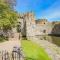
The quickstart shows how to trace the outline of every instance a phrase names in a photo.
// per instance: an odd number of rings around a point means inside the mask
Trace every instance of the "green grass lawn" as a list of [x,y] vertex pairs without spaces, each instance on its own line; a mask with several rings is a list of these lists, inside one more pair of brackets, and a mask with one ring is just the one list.
[[51,60],[51,59],[44,50],[44,49],[35,43],[32,42],[28,40],[22,40],[22,45],[23,51],[26,57],[26,59],[24,60]]

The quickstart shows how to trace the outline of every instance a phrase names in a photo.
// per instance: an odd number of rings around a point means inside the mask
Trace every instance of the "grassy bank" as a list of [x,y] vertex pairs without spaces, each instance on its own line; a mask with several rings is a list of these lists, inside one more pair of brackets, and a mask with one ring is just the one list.
[[26,60],[51,60],[47,54],[42,47],[41,47],[35,43],[32,42],[28,40],[22,40],[22,46],[24,53],[26,57]]

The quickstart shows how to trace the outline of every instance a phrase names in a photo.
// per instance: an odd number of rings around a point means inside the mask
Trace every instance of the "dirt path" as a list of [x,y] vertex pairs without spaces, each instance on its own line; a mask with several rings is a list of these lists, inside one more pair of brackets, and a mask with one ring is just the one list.
[[53,60],[60,60],[60,47],[56,46],[56,45],[49,42],[45,40],[33,39],[32,41],[38,44],[43,47],[48,54],[52,59]]
[[9,41],[2,43],[0,43],[0,51],[4,50],[11,51],[12,51],[13,47],[16,46],[20,46],[20,44],[18,40],[14,41],[13,39],[13,41]]
[[9,41],[8,41],[1,43],[0,44],[0,51],[5,50],[10,51],[8,52],[12,51],[13,47],[16,46],[20,47],[20,41],[18,39],[18,34],[16,34],[14,38],[10,38]]

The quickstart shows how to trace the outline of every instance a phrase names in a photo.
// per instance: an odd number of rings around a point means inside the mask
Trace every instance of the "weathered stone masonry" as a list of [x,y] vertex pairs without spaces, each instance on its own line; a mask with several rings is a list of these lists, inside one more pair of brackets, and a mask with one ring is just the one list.
[[[20,16],[19,20],[21,23],[21,30],[22,36],[26,36],[28,38],[33,36],[40,35],[53,34],[60,34],[60,22],[53,22],[55,23],[51,22],[48,22],[47,19],[40,19],[36,20],[34,14],[32,13],[25,13],[27,14],[22,14],[24,15]],[[57,30],[59,31],[56,31]]]

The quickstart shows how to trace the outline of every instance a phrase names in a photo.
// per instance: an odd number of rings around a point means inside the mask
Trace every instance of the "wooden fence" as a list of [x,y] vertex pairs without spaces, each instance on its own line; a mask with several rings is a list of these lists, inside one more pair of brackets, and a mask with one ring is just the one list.
[[9,52],[5,50],[0,52],[0,60],[24,60],[23,57],[24,57],[22,53],[22,49],[18,47],[14,47],[12,52],[10,54]]

